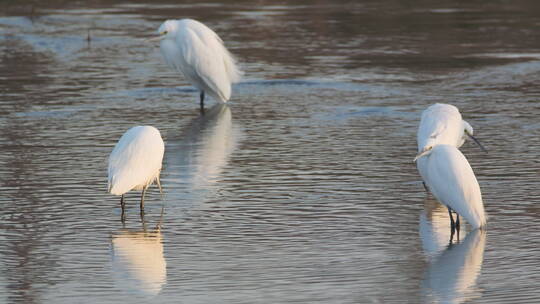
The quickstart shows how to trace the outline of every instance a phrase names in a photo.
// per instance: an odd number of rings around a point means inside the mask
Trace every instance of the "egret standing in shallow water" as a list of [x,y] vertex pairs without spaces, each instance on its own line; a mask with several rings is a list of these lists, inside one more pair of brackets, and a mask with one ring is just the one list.
[[200,103],[201,111],[204,111],[204,102],[205,94],[209,95],[219,102],[226,103],[231,97],[231,84],[239,81],[242,74],[238,67],[234,58],[225,47],[220,37],[203,23],[190,19],[181,19],[179,20],[167,20],[158,28],[159,37],[154,38],[160,40],[160,50],[166,62],[170,67],[183,74],[188,81],[200,91]]
[[144,196],[147,189],[152,183],[156,182],[161,192],[161,187],[159,178],[162,165],[162,161],[164,153],[164,143],[159,131],[155,127],[149,126],[135,126],[124,133],[109,156],[108,177],[108,188],[110,193],[114,195],[121,195],[122,220],[124,219],[125,203],[123,195],[131,190],[142,190],[140,205],[141,216],[144,211]]
[[[463,216],[474,228],[480,228],[486,224],[486,218],[483,205],[480,188],[473,171],[464,155],[458,149],[463,143],[466,135],[472,136],[472,127],[462,119],[456,107],[450,105],[436,104],[426,109],[423,113],[417,137],[418,141],[418,154],[415,159],[420,174],[426,186],[437,199],[448,208],[450,216],[452,234],[456,229],[459,234],[459,215]],[[458,214],[454,222],[452,210]]]

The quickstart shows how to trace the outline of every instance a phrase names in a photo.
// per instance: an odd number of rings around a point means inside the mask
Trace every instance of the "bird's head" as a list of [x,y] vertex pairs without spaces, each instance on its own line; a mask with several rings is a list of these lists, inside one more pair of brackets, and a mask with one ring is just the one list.
[[474,141],[480,148],[482,151],[487,153],[488,152],[485,148],[473,135],[473,129],[471,125],[467,122],[464,119],[463,121],[463,125],[464,131],[461,142],[459,146],[460,146],[465,142],[466,138],[467,137],[468,137]]
[[413,161],[414,162],[415,162],[420,158],[425,156],[431,153],[433,148],[433,145],[429,144],[425,146],[424,146],[422,150],[417,154]]
[[472,127],[467,121],[463,120],[462,121],[464,129],[464,132],[469,135],[472,136],[474,132]]
[[178,28],[178,21],[176,20],[167,20],[159,27],[158,32],[159,36],[164,37],[169,37],[174,35]]
[[178,24],[177,20],[166,20],[166,21],[162,23],[157,32],[158,32],[158,36],[148,39],[148,41],[160,41],[169,37],[173,37],[176,32],[178,28]]
[[463,120],[462,119],[462,123],[463,133],[459,142],[457,146],[460,147],[462,146],[468,137],[472,136],[474,132],[472,127],[467,121]]

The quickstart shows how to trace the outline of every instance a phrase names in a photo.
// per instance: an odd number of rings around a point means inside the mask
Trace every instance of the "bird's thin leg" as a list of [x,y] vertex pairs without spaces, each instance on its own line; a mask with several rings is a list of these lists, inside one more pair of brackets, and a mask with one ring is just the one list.
[[162,208],[159,221],[157,225],[156,226],[155,230],[159,230],[158,231],[161,229],[163,218],[164,210],[164,206],[162,206]]
[[125,220],[125,205],[124,196],[122,193],[121,198],[121,202],[120,200],[121,208],[121,221],[124,222]]
[[161,185],[159,175],[156,179],[156,182],[158,186],[160,193],[162,201],[163,199],[163,194],[162,187]]
[[144,210],[141,209],[140,212],[140,217],[143,228],[143,231],[146,232],[146,226],[145,217],[144,217],[145,215]]
[[449,242],[449,246],[451,246],[452,245],[454,236],[456,231],[456,227],[455,222],[453,217],[451,208],[449,207],[448,206],[448,211],[450,219],[451,225],[451,233]]
[[147,187],[144,187],[142,191],[140,205],[140,209],[141,213],[144,212],[144,198]]
[[428,192],[429,194],[429,190],[427,186],[423,180],[422,183],[427,193]]
[[456,222],[455,226],[456,224],[457,238],[458,243],[459,241],[460,225],[460,223],[459,214],[456,213]]
[[452,211],[450,207],[448,207],[448,211],[450,219],[451,224],[451,228],[452,234],[453,236],[454,231],[456,227],[455,228],[455,223],[452,215]]
[[200,110],[203,115],[204,113],[204,101],[205,95],[204,91],[201,91],[200,96]]

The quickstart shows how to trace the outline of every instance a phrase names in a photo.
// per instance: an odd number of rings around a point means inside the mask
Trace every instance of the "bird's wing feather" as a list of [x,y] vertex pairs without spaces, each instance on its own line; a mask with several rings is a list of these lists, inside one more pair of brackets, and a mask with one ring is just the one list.
[[222,55],[222,59],[225,70],[230,82],[235,83],[239,81],[243,73],[238,67],[236,61],[234,57],[227,49],[224,44],[223,40],[212,30],[202,23],[191,19],[187,19],[185,23],[189,23],[189,28],[194,31],[207,47],[214,50],[214,54],[218,53]]
[[186,63],[187,68],[183,73],[201,86],[201,89],[219,101],[223,102],[228,100],[230,96],[230,83],[227,78],[224,66],[222,63],[221,53],[207,45],[195,32],[187,29],[183,39],[189,41],[188,43],[182,43],[182,49],[183,59]]
[[436,145],[428,156],[428,162],[427,179],[430,189],[434,195],[440,202],[449,207],[465,218],[473,227],[477,228],[485,224],[485,217],[483,203],[479,185],[473,171],[464,155],[455,147],[451,145]]
[[167,65],[176,70],[182,72],[181,66],[182,64],[182,55],[179,48],[177,48],[175,42],[167,39],[163,39],[160,43],[160,49],[161,53],[167,64]]
[[238,80],[240,73],[236,67],[234,59],[224,46],[217,34],[203,24],[193,20],[183,20],[183,26],[180,27],[175,41],[176,45],[180,50],[180,55],[176,67],[193,83],[200,89],[204,91],[219,101],[225,102],[230,98],[231,90],[231,83]]
[[109,191],[113,194],[120,195],[134,189],[139,189],[154,181],[159,174],[161,168],[164,151],[164,144],[158,130],[152,127],[134,127],[126,132],[121,138],[110,155],[109,160]]

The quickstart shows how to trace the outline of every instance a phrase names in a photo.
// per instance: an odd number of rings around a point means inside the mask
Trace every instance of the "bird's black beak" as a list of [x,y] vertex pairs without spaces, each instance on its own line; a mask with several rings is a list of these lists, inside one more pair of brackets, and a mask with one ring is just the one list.
[[467,132],[465,132],[480,148],[483,152],[488,153],[488,151],[475,137]]

